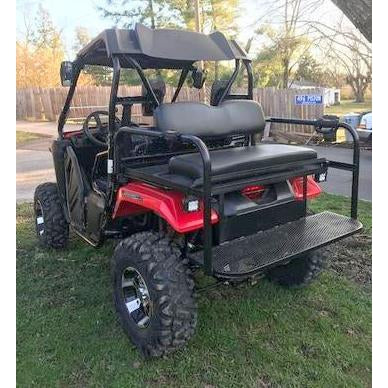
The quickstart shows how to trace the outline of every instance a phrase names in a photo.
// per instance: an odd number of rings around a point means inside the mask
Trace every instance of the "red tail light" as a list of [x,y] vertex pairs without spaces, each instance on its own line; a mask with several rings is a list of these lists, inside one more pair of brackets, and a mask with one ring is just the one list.
[[245,187],[242,191],[242,194],[251,200],[256,200],[260,199],[265,190],[265,186],[257,185],[252,185],[254,186],[249,186]]
[[[322,190],[319,185],[315,182],[312,176],[308,176],[307,179],[307,191],[306,195],[307,199],[315,198],[315,197],[319,196],[322,191]],[[294,194],[296,200],[303,200],[303,177],[297,177],[290,180]]]

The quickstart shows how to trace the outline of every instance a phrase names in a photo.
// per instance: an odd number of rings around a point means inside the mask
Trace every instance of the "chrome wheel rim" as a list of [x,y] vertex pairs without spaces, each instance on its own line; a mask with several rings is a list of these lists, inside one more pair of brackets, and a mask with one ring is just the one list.
[[44,216],[42,207],[40,201],[37,201],[35,205],[35,215],[36,227],[37,233],[39,237],[43,235],[45,231]]
[[123,300],[128,314],[132,321],[140,328],[144,329],[149,325],[152,314],[152,304],[147,286],[141,274],[133,267],[126,267],[122,274],[121,285]]

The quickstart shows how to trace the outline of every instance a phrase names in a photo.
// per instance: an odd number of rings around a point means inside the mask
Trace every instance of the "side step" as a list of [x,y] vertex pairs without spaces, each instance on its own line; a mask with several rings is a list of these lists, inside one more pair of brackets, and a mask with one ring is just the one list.
[[[271,228],[246,237],[236,239],[222,244],[213,248],[213,255],[212,259],[214,274],[226,278],[242,277],[254,274],[274,264],[289,260],[299,255],[329,244],[356,233],[362,229],[362,224],[357,220],[330,212],[323,212]],[[190,258],[199,264],[203,264],[203,251],[193,253]]]

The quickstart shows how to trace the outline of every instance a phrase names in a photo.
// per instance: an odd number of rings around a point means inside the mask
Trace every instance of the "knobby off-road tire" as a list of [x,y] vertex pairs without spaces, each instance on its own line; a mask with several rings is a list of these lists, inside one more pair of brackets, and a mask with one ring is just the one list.
[[34,204],[35,224],[38,241],[42,246],[59,249],[64,247],[68,241],[69,233],[69,227],[64,214],[56,183],[45,183],[38,186],[35,191],[34,198]]
[[278,266],[268,271],[266,276],[269,280],[286,287],[299,288],[304,287],[310,284],[313,280],[317,278],[325,266],[326,258],[322,251],[318,250],[306,254],[293,260],[287,264]]
[[[151,232],[140,232],[125,239],[116,247],[112,261],[112,276],[114,291],[114,303],[124,331],[145,358],[158,357],[165,355],[183,346],[193,336],[197,320],[197,311],[194,296],[194,282],[190,270],[187,265],[187,261],[182,258],[180,248],[167,238]],[[147,327],[139,327],[129,311],[125,303],[122,285],[123,274],[129,267],[140,275],[148,290],[150,310],[151,311]]]

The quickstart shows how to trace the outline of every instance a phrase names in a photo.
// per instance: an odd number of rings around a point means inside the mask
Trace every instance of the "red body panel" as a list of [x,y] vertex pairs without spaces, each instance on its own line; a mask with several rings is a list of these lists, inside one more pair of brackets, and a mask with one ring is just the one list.
[[[311,176],[307,176],[307,199],[311,199],[316,197],[319,196],[322,191],[320,187]],[[297,177],[290,180],[294,193],[295,199],[298,200],[303,200],[303,177]]]
[[[200,210],[193,212],[188,212],[184,210],[183,203],[185,197],[183,193],[177,191],[161,189],[144,183],[136,182],[131,182],[121,187],[118,191],[116,199],[116,203],[112,218],[135,215],[149,211],[152,211],[167,221],[172,228],[179,233],[186,233],[203,228],[203,206],[200,206]],[[219,221],[218,215],[213,209],[211,219],[213,224]]]
[[68,131],[63,133],[63,137],[66,139],[68,139],[75,135],[79,135],[83,133],[83,130],[76,130],[72,131]]

